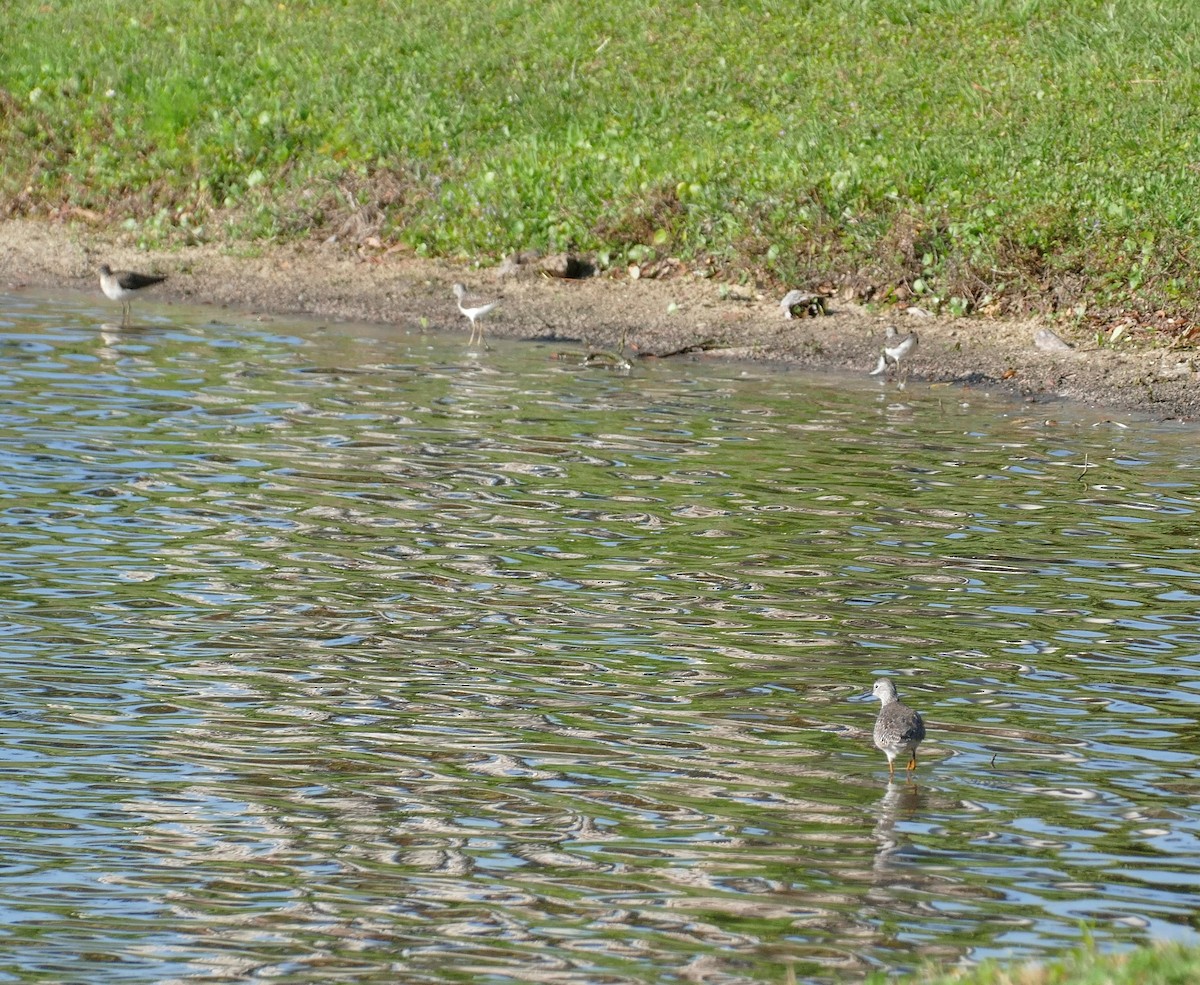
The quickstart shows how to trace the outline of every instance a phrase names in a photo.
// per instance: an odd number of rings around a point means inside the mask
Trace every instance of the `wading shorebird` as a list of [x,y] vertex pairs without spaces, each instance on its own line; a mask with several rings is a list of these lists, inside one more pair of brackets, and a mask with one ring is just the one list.
[[[885,338],[876,367],[869,375],[878,375],[890,369],[895,369],[899,381],[901,360],[911,356],[917,349],[919,342],[916,332],[909,332],[901,337],[894,326],[888,325],[885,332]],[[906,379],[911,369],[911,362],[904,372],[904,379]]]
[[917,768],[917,748],[927,734],[920,714],[900,701],[894,684],[889,678],[879,678],[873,683],[873,695],[881,700],[881,708],[875,723],[873,735],[874,745],[887,755],[890,778],[894,776],[894,762],[898,755],[905,751],[908,755],[907,770],[911,774]]
[[[468,295],[465,285],[461,283],[455,283],[452,288],[457,301],[458,310],[471,322],[471,335],[467,345],[471,344],[475,341],[476,333],[476,321],[489,312],[499,304],[501,299],[497,298],[489,301],[482,300]],[[481,324],[478,328],[479,344],[483,345],[483,328]]]
[[99,269],[101,289],[108,298],[121,303],[123,311],[122,326],[127,325],[130,317],[131,300],[136,292],[167,280],[166,275],[150,275],[129,271],[114,271],[105,263]]

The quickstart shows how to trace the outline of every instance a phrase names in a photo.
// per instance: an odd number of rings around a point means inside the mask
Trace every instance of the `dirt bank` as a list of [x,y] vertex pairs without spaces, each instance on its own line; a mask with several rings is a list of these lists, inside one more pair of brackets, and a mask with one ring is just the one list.
[[1171,349],[1136,340],[1098,347],[1096,339],[1055,324],[1054,329],[1073,349],[1053,352],[1034,343],[1042,322],[930,318],[894,311],[877,313],[834,296],[824,317],[783,319],[776,295],[702,278],[676,267],[654,272],[664,276],[603,276],[580,280],[553,279],[523,267],[519,275],[498,278],[496,270],[467,270],[380,249],[355,250],[335,244],[294,244],[268,249],[250,245],[240,256],[227,248],[206,245],[148,254],[122,242],[123,237],[82,225],[12,221],[0,224],[0,288],[64,286],[98,290],[98,264],[165,273],[171,278],[155,291],[157,297],[276,313],[300,312],[320,317],[429,326],[467,333],[449,288],[458,279],[480,294],[503,293],[505,302],[486,319],[491,336],[579,341],[582,347],[625,351],[632,357],[703,347],[704,358],[727,356],[785,362],[813,370],[866,371],[875,365],[886,324],[920,333],[920,347],[912,363],[912,386],[939,384],[1003,389],[1035,402],[1068,399],[1165,418],[1200,419],[1200,360],[1193,349]]

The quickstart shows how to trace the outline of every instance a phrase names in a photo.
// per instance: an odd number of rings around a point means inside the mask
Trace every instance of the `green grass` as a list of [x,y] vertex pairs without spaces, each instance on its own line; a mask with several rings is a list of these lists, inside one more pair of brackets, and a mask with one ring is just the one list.
[[1189,308],[1200,293],[1200,4],[1187,0],[751,0],[740,3],[568,2],[359,0],[9,0],[0,75],[0,214],[41,214],[71,206],[126,223],[148,241],[378,235],[428,254],[488,262],[522,247],[594,251],[605,264],[670,253],[724,272],[798,284],[834,279],[958,312],[989,306]]
[[[898,985],[1191,985],[1200,980],[1200,950],[1172,944],[1143,947],[1117,955],[1100,955],[1088,946],[1055,961],[1013,965],[988,962],[973,968],[954,971],[932,970],[899,980]],[[877,975],[869,979],[867,985],[883,985],[884,981],[897,982],[894,978],[885,979]]]

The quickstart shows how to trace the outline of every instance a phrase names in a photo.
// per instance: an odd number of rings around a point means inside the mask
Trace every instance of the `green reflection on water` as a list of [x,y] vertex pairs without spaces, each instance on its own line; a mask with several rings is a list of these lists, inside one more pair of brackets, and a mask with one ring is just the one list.
[[[102,333],[72,305],[17,311],[0,369],[11,382],[0,435],[4,594],[10,766],[0,832],[19,879],[0,900],[10,930],[0,943],[17,981],[48,974],[137,982],[192,975],[211,980],[502,981],[655,982],[712,973],[737,981],[781,981],[790,962],[804,980],[836,980],[933,956],[1043,953],[1075,939],[1084,920],[1106,941],[1191,933],[1197,883],[1195,535],[1191,531],[1197,457],[1188,431],[1137,424],[1123,431],[1081,414],[1057,420],[969,392],[830,381],[717,363],[646,364],[627,377],[570,369],[536,345],[504,346],[474,361],[453,340],[389,331],[210,323],[185,311],[136,334]],[[931,727],[916,784],[887,785],[884,758],[870,746],[870,680],[890,672]]]

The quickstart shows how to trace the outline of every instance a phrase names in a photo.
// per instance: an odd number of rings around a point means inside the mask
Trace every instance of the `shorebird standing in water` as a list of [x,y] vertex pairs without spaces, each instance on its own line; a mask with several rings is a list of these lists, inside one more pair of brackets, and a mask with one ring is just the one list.
[[128,271],[114,271],[105,263],[99,269],[101,288],[104,294],[111,300],[121,302],[123,310],[122,326],[127,325],[130,317],[131,300],[136,292],[167,280],[166,275],[149,275]]
[[879,678],[873,684],[873,695],[881,700],[881,708],[874,727],[873,735],[874,745],[886,754],[888,761],[889,775],[894,777],[894,761],[900,753],[906,752],[909,757],[906,768],[910,774],[915,771],[917,764],[917,747],[924,740],[926,733],[923,721],[919,713],[900,702],[894,683],[889,678]]
[[[471,334],[468,345],[474,343],[476,334],[476,320],[489,312],[499,304],[501,299],[497,298],[488,302],[468,295],[465,285],[461,283],[455,283],[452,288],[456,298],[459,311],[468,318],[471,324]],[[479,343],[483,346],[483,328],[481,324],[478,328]]]
[[[916,331],[900,336],[894,326],[890,325],[886,327],[885,338],[876,367],[869,375],[878,375],[892,368],[897,372],[897,379],[901,380],[900,365],[901,360],[912,355],[918,347],[919,340]],[[904,372],[903,380],[906,380],[911,368],[911,363]]]

